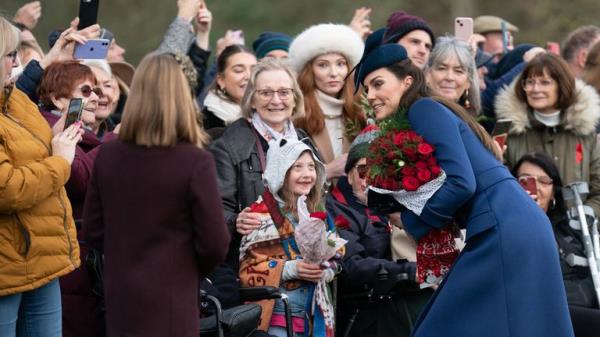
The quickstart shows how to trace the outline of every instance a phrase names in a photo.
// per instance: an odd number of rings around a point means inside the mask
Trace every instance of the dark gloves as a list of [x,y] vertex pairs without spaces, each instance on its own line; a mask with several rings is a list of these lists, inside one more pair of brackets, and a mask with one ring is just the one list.
[[388,214],[396,212],[402,212],[408,209],[396,201],[393,196],[381,194],[371,190],[368,190],[368,208],[375,211],[380,214]]

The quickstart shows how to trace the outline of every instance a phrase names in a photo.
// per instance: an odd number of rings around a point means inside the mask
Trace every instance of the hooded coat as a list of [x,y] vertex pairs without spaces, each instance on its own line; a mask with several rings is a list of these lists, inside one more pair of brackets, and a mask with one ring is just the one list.
[[498,119],[510,119],[512,123],[507,140],[507,149],[504,156],[507,165],[512,168],[524,154],[535,152],[544,152],[552,157],[559,170],[564,185],[577,181],[585,181],[589,183],[590,192],[585,203],[593,207],[596,214],[600,214],[600,150],[595,129],[600,117],[600,99],[594,89],[580,81],[576,80],[576,97],[574,103],[561,114],[560,124],[555,127],[547,127],[535,118],[533,112],[526,103],[519,100],[514,93],[515,81],[508,87],[501,91],[496,100],[496,111]]

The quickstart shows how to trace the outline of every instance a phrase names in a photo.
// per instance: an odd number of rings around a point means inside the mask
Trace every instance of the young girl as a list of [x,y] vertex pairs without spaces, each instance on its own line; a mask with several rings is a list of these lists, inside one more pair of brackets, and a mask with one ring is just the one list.
[[[333,309],[327,295],[319,296],[319,290],[315,294],[316,283],[322,280],[329,283],[333,278],[337,270],[337,263],[330,261],[320,265],[305,262],[300,254],[295,237],[295,229],[298,224],[298,216],[297,201],[299,196],[307,196],[306,202],[309,212],[322,210],[322,192],[325,179],[325,168],[308,146],[299,140],[282,140],[270,142],[267,157],[267,165],[264,173],[265,191],[256,203],[251,206],[253,212],[262,213],[261,226],[249,234],[243,237],[240,249],[240,279],[243,287],[266,286],[279,287],[283,293],[287,294],[291,305],[293,329],[297,336],[325,336],[333,333]],[[259,302],[262,308],[260,329],[276,336],[286,336],[284,308],[280,300]],[[314,312],[310,311],[313,293],[317,303]],[[311,217],[318,217],[313,212]]]

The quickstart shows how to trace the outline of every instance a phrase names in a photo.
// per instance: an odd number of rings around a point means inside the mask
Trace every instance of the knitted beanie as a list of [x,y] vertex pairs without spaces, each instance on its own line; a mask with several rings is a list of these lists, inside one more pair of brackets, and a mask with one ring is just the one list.
[[304,151],[310,152],[316,165],[318,182],[317,180],[315,187],[320,188],[325,184],[325,166],[316,156],[308,145],[301,141],[296,139],[281,139],[279,140],[273,140],[269,142],[269,148],[267,152],[267,162],[265,170],[263,174],[263,182],[268,187],[272,194],[276,196],[284,184],[285,177],[287,172],[298,159]]
[[268,31],[260,34],[258,38],[254,41],[252,45],[257,59],[260,59],[264,57],[270,52],[274,50],[282,50],[288,52],[290,44],[292,40],[291,37],[285,34],[276,32],[268,32]]
[[372,124],[364,128],[354,140],[350,146],[346,163],[344,170],[346,174],[351,170],[360,159],[366,157],[368,153],[369,146],[372,141],[379,136],[379,129],[376,125]]
[[422,30],[429,34],[433,46],[435,42],[435,37],[431,28],[423,18],[411,15],[404,11],[397,11],[392,13],[388,19],[387,27],[387,31],[384,37],[384,41],[387,43],[391,42],[394,43],[398,42],[403,36],[415,30]]

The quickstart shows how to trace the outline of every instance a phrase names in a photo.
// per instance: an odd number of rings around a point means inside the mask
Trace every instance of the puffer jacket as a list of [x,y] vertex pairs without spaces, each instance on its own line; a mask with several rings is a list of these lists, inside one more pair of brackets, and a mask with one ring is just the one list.
[[[64,188],[70,174],[70,165],[66,160],[57,156],[51,156],[51,130],[33,102],[20,90],[14,89],[0,115],[0,296],[8,295],[33,290],[75,269],[80,264],[79,251],[71,207]],[[5,98],[0,98],[0,102],[4,102]]]
[[511,169],[524,154],[535,152],[544,152],[552,157],[559,170],[564,185],[577,181],[588,181],[590,191],[586,203],[594,208],[596,214],[600,216],[600,147],[595,130],[600,118],[600,99],[594,89],[577,79],[576,86],[576,98],[574,103],[567,109],[561,113],[561,120],[559,125],[555,127],[547,127],[536,119],[526,104],[518,100],[514,92],[515,81],[501,92],[496,100],[496,111],[498,119],[511,119],[512,123],[507,140],[507,149],[504,156],[506,163]]

